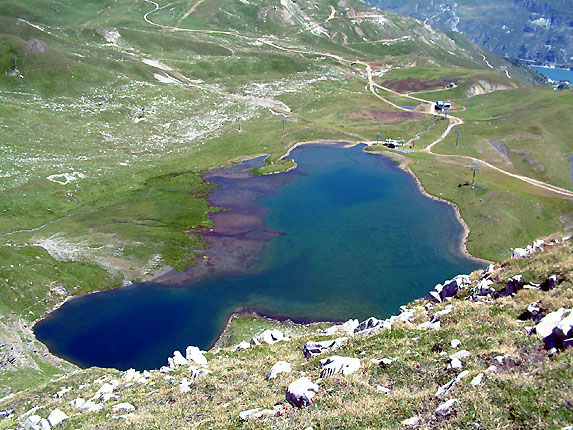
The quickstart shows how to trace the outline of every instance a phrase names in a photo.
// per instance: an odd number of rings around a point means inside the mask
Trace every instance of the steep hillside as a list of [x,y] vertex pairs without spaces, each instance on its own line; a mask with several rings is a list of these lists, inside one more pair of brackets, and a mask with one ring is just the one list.
[[[298,142],[321,140],[373,143],[378,136],[408,141],[411,152],[399,154],[379,144],[369,148],[396,157],[414,173],[429,193],[456,203],[469,228],[468,250],[477,256],[498,261],[535,238],[572,228],[571,185],[567,161],[571,150],[565,125],[573,120],[572,98],[549,89],[527,87],[527,73],[457,35],[450,37],[414,19],[376,10],[356,1],[278,1],[209,0],[180,2],[35,0],[23,2],[0,1],[0,309],[0,343],[7,346],[0,355],[0,394],[6,395],[38,384],[75,367],[52,356],[35,340],[29,326],[71,297],[149,279],[169,268],[183,269],[203,254],[202,230],[213,227],[207,197],[213,186],[203,179],[202,171],[261,154],[269,156],[262,172],[276,172],[293,166],[280,158]],[[432,106],[436,100],[452,101],[450,116],[436,113]],[[481,166],[475,186],[466,186],[474,164]],[[453,129],[463,129],[459,148]]]
[[499,55],[526,60],[539,64],[555,64],[567,67],[573,66],[573,6],[568,0],[506,0],[502,1],[480,0],[463,0],[455,2],[425,1],[368,0],[369,4],[380,8],[394,11],[400,14],[411,16],[442,30],[461,32],[473,40]]
[[95,428],[118,429],[211,428],[275,429],[297,428],[391,429],[412,428],[457,429],[461,428],[554,429],[573,425],[570,401],[573,390],[573,348],[563,349],[567,342],[559,339],[563,329],[571,342],[573,306],[573,245],[570,239],[557,238],[536,247],[533,253],[489,267],[485,272],[458,277],[435,288],[432,299],[419,300],[401,309],[400,314],[383,321],[372,318],[360,324],[355,319],[337,326],[281,324],[247,315],[234,319],[218,347],[204,354],[191,346],[182,354],[176,351],[161,370],[121,372],[94,368],[65,374],[41,386],[1,400],[0,428],[47,426],[47,419],[56,429]]

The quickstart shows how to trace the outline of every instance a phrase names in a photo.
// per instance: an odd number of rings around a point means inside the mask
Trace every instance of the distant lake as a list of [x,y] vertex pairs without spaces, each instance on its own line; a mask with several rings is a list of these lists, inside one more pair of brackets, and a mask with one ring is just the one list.
[[567,81],[573,84],[573,71],[566,69],[553,68],[537,66],[533,66],[534,69],[551,79],[555,81]]
[[[484,265],[467,257],[460,251],[463,230],[450,205],[423,196],[412,177],[385,157],[364,152],[364,144],[345,149],[340,145],[303,145],[292,151],[290,156],[296,160],[298,168],[290,172],[262,178],[223,172],[208,174],[206,178],[221,185],[210,198],[215,205],[224,202],[229,211],[220,215],[220,230],[231,220],[248,220],[249,228],[234,233],[232,251],[241,254],[260,238],[261,246],[242,271],[209,277],[180,286],[146,283],[81,297],[70,301],[34,327],[35,335],[56,354],[82,366],[148,369],[165,365],[175,349],[183,351],[189,344],[209,349],[219,336],[231,314],[244,310],[256,311],[264,315],[291,318],[296,321],[343,321],[349,318],[386,317],[397,312],[400,306],[425,295],[436,284],[461,273],[468,273]],[[215,262],[219,252],[224,253],[224,240],[211,254]],[[212,237],[224,235],[223,230],[211,233]],[[257,216],[265,221],[257,228]]]

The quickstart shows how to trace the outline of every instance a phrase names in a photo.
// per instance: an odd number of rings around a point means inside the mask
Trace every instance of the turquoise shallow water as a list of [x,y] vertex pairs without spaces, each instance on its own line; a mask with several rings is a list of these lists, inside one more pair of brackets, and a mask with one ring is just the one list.
[[[400,306],[426,294],[437,283],[461,273],[467,273],[481,266],[479,262],[466,257],[458,250],[463,230],[450,206],[422,195],[412,177],[382,156],[365,153],[362,146],[347,148],[318,145],[305,145],[291,152],[299,167],[272,193],[265,193],[254,202],[266,208],[265,223],[281,233],[266,242],[247,272],[211,278],[178,287],[148,283],[83,297],[69,302],[34,327],[35,333],[55,353],[83,366],[95,365],[106,367],[147,369],[162,366],[175,349],[183,350],[189,344],[208,349],[218,337],[231,313],[246,310],[253,310],[269,316],[288,317],[298,321],[364,319],[370,316],[385,317],[396,312]],[[263,177],[250,179],[255,182],[271,180]]]

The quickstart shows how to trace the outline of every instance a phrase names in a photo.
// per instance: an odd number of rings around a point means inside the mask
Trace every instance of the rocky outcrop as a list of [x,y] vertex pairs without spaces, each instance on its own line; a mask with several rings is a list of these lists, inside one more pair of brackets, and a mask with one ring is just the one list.
[[265,379],[268,380],[274,379],[281,373],[290,373],[292,370],[291,366],[288,362],[282,361],[278,361],[270,370]]
[[547,350],[551,353],[555,353],[559,350],[562,350],[573,345],[573,309],[560,308],[560,309],[554,312],[550,313],[540,320],[538,324],[533,328],[532,333],[536,333],[543,338]]
[[309,358],[321,354],[326,351],[336,349],[338,348],[348,341],[348,337],[344,337],[331,340],[322,341],[314,342],[308,342],[304,344],[303,349],[304,357]]
[[428,300],[439,303],[444,301],[449,298],[455,296],[460,289],[472,284],[468,275],[459,275],[454,278],[445,282],[442,286],[442,284],[437,284],[434,288],[425,298]]
[[321,378],[326,378],[334,375],[335,374],[349,375],[359,370],[361,365],[359,359],[357,358],[334,356],[327,358],[320,361],[323,368],[320,375]]
[[290,340],[285,337],[282,331],[274,329],[275,330],[266,330],[258,336],[252,337],[250,341],[251,345],[255,345],[255,346],[259,345],[263,343],[269,344],[273,344],[282,341]]
[[320,389],[318,385],[313,383],[308,377],[302,377],[291,383],[286,390],[286,401],[297,407],[305,407],[311,404],[314,397]]

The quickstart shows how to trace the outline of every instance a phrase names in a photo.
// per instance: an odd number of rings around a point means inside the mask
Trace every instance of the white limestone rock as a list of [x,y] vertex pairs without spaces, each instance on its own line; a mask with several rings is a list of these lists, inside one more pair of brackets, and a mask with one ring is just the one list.
[[348,337],[336,338],[338,339],[316,342],[307,342],[303,347],[303,352],[305,357],[309,358],[313,356],[318,355],[328,350],[338,348],[348,341]]
[[127,411],[134,410],[135,408],[135,406],[129,403],[125,402],[117,404],[113,406],[112,407],[112,411],[116,412],[117,411]]
[[83,405],[79,407],[79,409],[82,413],[86,413],[95,412],[101,410],[104,406],[100,404],[97,404],[91,400],[87,400]]
[[312,400],[319,390],[319,386],[306,377],[303,377],[296,380],[289,385],[286,391],[285,398],[286,396],[286,401],[297,407],[305,407],[311,404]]
[[106,383],[102,385],[102,386],[97,392],[94,396],[93,398],[99,398],[101,395],[106,394],[112,393],[115,389],[117,387],[113,385],[108,383]]
[[446,315],[452,312],[453,308],[453,306],[452,304],[448,304],[443,310],[437,312],[433,315],[433,319],[437,319],[442,316]]
[[465,350],[461,350],[454,354],[451,354],[450,357],[451,360],[456,359],[462,360],[471,356],[471,354],[469,351]]
[[47,419],[50,424],[52,427],[57,425],[69,418],[67,414],[58,409],[54,409],[49,415]]
[[291,366],[288,362],[282,361],[278,361],[278,362],[274,364],[272,368],[270,370],[265,379],[267,380],[274,379],[281,373],[289,373],[292,371]]
[[456,358],[452,359],[448,366],[448,369],[461,369],[463,368],[463,364],[460,359]]
[[436,408],[435,413],[436,415],[444,417],[451,415],[454,413],[454,405],[459,401],[455,399],[451,399],[447,401],[442,403]]
[[180,351],[176,350],[173,355],[173,365],[175,366],[179,366],[188,364],[188,360],[184,357],[183,356]]
[[190,382],[187,378],[183,378],[180,383],[179,385],[179,389],[180,393],[185,393],[190,391],[191,390],[190,386]]
[[398,359],[397,357],[391,358],[385,357],[381,359],[371,359],[371,362],[378,365],[385,366],[389,365]]
[[389,394],[391,391],[391,389],[387,387],[381,386],[383,385],[376,384],[374,387],[374,389],[378,392],[386,394]]
[[338,332],[343,332],[349,336],[353,336],[355,330],[360,324],[357,319],[350,319],[341,325],[334,325],[323,331],[325,335],[330,335],[334,334]]
[[349,375],[359,370],[361,366],[360,361],[358,358],[335,356],[319,360],[323,368],[319,377],[324,378],[329,377],[335,374]]
[[84,406],[84,405],[86,402],[87,401],[82,398],[77,398],[69,402],[69,404],[79,409]]
[[371,317],[366,320],[357,326],[354,331],[355,334],[366,334],[374,332],[382,329],[383,325],[383,321],[378,319]]
[[410,418],[409,418],[402,421],[401,424],[404,426],[409,427],[413,427],[418,426],[418,425],[420,422],[420,418],[415,416]]
[[278,414],[282,408],[282,405],[275,405],[272,410],[270,409],[266,409],[256,408],[243,411],[239,414],[240,418],[244,421],[255,419],[265,416],[274,416]]
[[234,349],[236,351],[241,350],[245,350],[251,347],[251,345],[249,342],[243,341],[236,345]]
[[264,343],[269,344],[273,344],[281,341],[290,340],[283,335],[282,331],[275,329],[271,330],[267,330],[263,331],[260,335],[256,336],[251,339],[251,344],[258,345]]
[[417,326],[418,329],[431,330],[437,330],[441,328],[441,323],[440,321],[430,322],[432,321],[428,321],[423,323],[422,323]]
[[195,363],[199,365],[207,365],[207,360],[204,356],[204,351],[201,351],[198,347],[194,346],[188,346],[186,349],[186,356],[185,356],[187,361]]
[[51,426],[48,420],[43,418],[40,421],[39,426],[40,424],[40,430],[50,430],[51,428]]
[[451,380],[451,381],[439,388],[435,394],[435,397],[442,397],[447,395],[451,393],[455,387],[457,383],[467,376],[469,372],[470,371],[466,370],[462,372],[457,376],[457,377]]
[[56,393],[55,393],[53,397],[56,398],[61,398],[67,393],[71,391],[73,389],[70,387],[65,387],[67,388],[62,388]]
[[457,349],[457,347],[461,345],[461,341],[457,339],[453,339],[450,343],[451,347],[455,349]]
[[40,422],[42,419],[40,416],[36,415],[29,415],[24,422],[23,427],[24,429],[35,430],[40,430]]
[[473,386],[477,386],[481,384],[483,379],[484,373],[480,373],[474,377],[470,383]]

